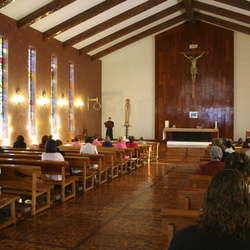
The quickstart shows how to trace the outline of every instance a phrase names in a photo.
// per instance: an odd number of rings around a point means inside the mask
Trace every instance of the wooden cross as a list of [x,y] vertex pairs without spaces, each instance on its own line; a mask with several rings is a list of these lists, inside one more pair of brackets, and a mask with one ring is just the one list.
[[[191,67],[190,65],[190,70],[192,82],[192,98],[195,98],[195,85],[196,77],[198,73],[197,66],[197,60],[203,56],[205,54],[210,53],[207,51],[199,51],[195,49],[199,46],[195,44],[195,42],[189,46],[191,47],[189,51],[184,51],[177,53],[180,55],[184,55],[189,61],[190,59]],[[196,55],[198,56],[195,56]]]

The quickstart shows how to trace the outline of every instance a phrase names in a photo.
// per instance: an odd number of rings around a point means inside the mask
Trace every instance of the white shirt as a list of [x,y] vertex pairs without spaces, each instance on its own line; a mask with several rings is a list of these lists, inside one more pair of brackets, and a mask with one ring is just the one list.
[[96,146],[89,143],[88,143],[84,145],[80,148],[80,154],[98,154],[97,148]]
[[[58,161],[64,161],[64,157],[58,152],[53,153],[49,153],[43,152],[41,158],[41,160],[45,160]],[[47,177],[54,180],[59,181],[63,180],[62,179],[62,175],[56,175],[46,174]]]
[[235,152],[232,148],[226,148],[225,151],[226,152],[232,153]]

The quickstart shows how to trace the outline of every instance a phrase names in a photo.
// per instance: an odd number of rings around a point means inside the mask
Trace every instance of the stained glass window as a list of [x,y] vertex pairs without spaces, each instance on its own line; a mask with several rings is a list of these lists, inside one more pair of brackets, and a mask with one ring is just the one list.
[[7,58],[8,48],[7,39],[0,37],[0,137],[1,139],[6,138],[8,138],[8,125],[7,106],[7,94],[8,80],[7,73],[8,69]]
[[35,90],[36,64],[36,51],[34,48],[30,47],[29,46],[28,53],[28,94],[29,102],[28,106],[29,124],[29,132],[31,136],[35,136],[36,134],[36,118],[35,111],[36,107],[35,100]]
[[74,65],[75,64],[71,63],[69,65],[69,131],[70,133],[75,132],[75,128],[74,113]]
[[51,58],[51,129],[52,133],[56,134],[57,132],[57,106],[56,108],[57,101],[56,103],[57,97],[57,57],[54,55],[52,55]]

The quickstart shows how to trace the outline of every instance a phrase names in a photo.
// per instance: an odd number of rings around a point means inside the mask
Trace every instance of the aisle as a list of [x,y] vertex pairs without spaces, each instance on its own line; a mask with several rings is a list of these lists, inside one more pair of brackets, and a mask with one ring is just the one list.
[[1,231],[0,242],[0,249],[51,249],[55,250],[60,249],[148,249],[153,250],[166,249],[166,238],[162,237],[160,212],[162,207],[166,206],[173,207],[178,206],[176,199],[176,187],[187,185],[187,175],[191,173],[195,167],[199,154],[197,150],[194,154],[181,149],[174,152],[168,152],[160,159],[158,163],[153,163],[118,179],[112,181],[84,194],[80,192],[76,198],[46,211]]

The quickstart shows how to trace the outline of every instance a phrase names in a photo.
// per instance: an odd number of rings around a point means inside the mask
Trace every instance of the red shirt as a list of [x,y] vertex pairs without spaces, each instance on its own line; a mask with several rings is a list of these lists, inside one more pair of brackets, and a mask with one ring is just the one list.
[[216,173],[223,169],[224,169],[224,163],[220,161],[211,161],[208,163],[200,166],[200,169],[195,172],[194,174],[197,175],[205,175],[212,176]]
[[131,142],[128,143],[126,144],[127,148],[139,148],[138,143],[134,142],[129,143]]

